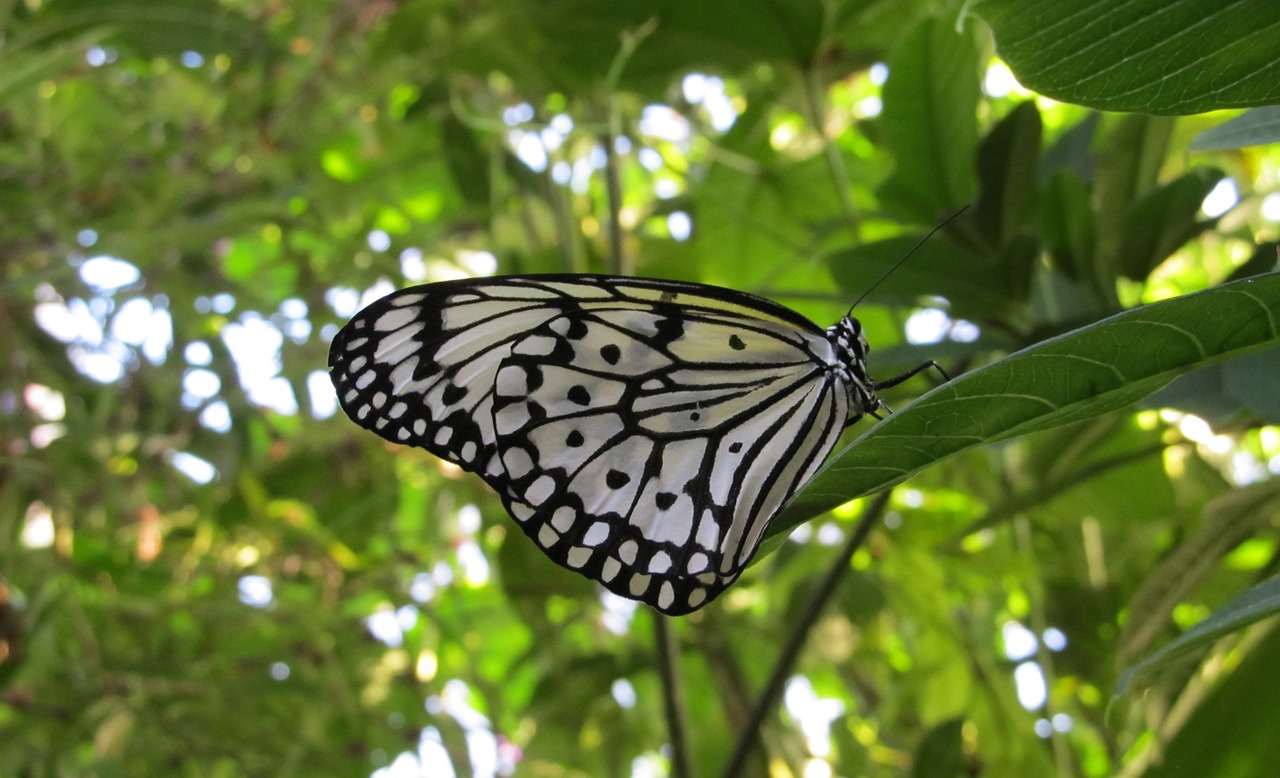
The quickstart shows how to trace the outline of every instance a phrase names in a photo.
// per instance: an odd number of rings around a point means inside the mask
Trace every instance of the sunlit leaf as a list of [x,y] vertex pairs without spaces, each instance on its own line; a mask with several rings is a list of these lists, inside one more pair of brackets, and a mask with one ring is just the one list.
[[1054,99],[1112,111],[1135,111],[1158,114],[1187,114],[1223,108],[1270,105],[1280,101],[1280,6],[1270,0],[1248,0],[1211,6],[1196,2],[1151,0],[1117,3],[1099,0],[989,0],[974,8],[993,27],[1000,56],[1008,63],[1022,84]]
[[[1121,630],[1119,652],[1121,657],[1133,657],[1142,654],[1168,623],[1174,608],[1216,570],[1222,557],[1271,521],[1270,506],[1280,499],[1280,480],[1272,480],[1226,493],[1206,506],[1200,526],[1168,552],[1148,574],[1129,605],[1130,617]],[[1222,611],[1210,620],[1220,623]],[[1193,641],[1186,650],[1201,644]],[[1181,637],[1174,645],[1182,645]],[[1188,637],[1194,629],[1182,637]]]
[[1193,651],[1206,646],[1229,634],[1280,612],[1280,576],[1252,587],[1217,610],[1209,617],[1151,655],[1126,669],[1117,682],[1116,695],[1126,694],[1133,685],[1141,684]]
[[1201,133],[1191,142],[1189,148],[1194,151],[1224,150],[1280,142],[1280,106],[1272,105],[1252,109],[1237,117]]
[[[1275,737],[1274,721],[1280,714],[1280,675],[1274,671],[1280,661],[1280,640],[1275,629],[1258,631],[1255,640],[1234,655],[1240,662],[1227,674],[1209,673],[1210,680],[1218,681],[1203,692],[1189,715],[1170,728],[1169,737],[1158,744],[1158,755],[1142,773],[1146,778],[1179,778],[1185,774],[1208,778],[1239,778],[1267,774],[1280,759],[1280,738]],[[1141,757],[1144,762],[1154,753],[1150,752]]]

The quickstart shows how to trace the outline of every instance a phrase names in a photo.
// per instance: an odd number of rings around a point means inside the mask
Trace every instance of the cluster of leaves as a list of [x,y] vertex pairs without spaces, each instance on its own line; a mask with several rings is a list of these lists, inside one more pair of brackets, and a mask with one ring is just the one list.
[[[1280,167],[1274,148],[1237,148],[1264,137],[1280,99],[1280,56],[1263,32],[1280,23],[1272,0],[1243,0],[1210,20],[1188,3],[986,0],[972,19],[925,0],[707,0],[695,3],[552,0],[333,2],[44,0],[0,8],[0,320],[6,333],[0,399],[0,774],[367,774],[403,755],[473,773],[626,774],[636,761],[705,776],[723,770],[736,738],[758,743],[744,774],[827,769],[840,775],[1221,775],[1263,771],[1280,757],[1266,726],[1280,702],[1274,669],[1280,638],[1256,619],[1276,612],[1278,480],[1259,464],[1279,456],[1276,351],[1280,333],[1280,288],[1260,206]],[[517,533],[482,484],[418,451],[393,449],[324,410],[327,342],[348,299],[378,284],[467,273],[489,251],[501,272],[622,272],[703,281],[772,296],[825,323],[837,318],[945,216],[973,204],[858,305],[880,377],[935,357],[962,375],[851,442],[771,526],[770,552],[718,603],[668,627],[672,653],[654,644],[652,614],[630,611],[547,561]],[[755,733],[748,713],[786,636],[811,637],[791,672],[826,705],[793,704]],[[265,372],[302,407],[267,409],[229,341],[235,329],[278,337],[280,365]],[[911,478],[850,563],[830,541],[849,533],[850,501]],[[930,304],[980,335],[898,347],[906,312]],[[983,93],[993,43],[1025,84],[1073,105]],[[95,286],[82,270],[88,254],[124,258],[141,272],[119,288]],[[1226,435],[1191,441],[1171,414],[1130,407],[1163,386],[1144,406],[1199,413]],[[847,573],[814,626],[800,615],[832,564]],[[1013,676],[1019,662],[1046,680],[1046,702],[1027,711]],[[119,322],[143,303],[163,337],[150,349]],[[1241,204],[1220,218],[1200,210],[1206,195],[1229,178]],[[1001,637],[1015,623],[1042,639],[1035,654],[1013,658]],[[1147,692],[1105,715],[1124,668]],[[201,484],[174,466],[192,454],[218,474]],[[1210,134],[1221,118],[1175,114],[1258,107]],[[199,369],[216,377],[217,391],[193,396],[188,378]],[[105,357],[121,374],[107,379],[85,367]],[[698,738],[682,749],[680,721]],[[868,73],[887,64],[883,89]]]

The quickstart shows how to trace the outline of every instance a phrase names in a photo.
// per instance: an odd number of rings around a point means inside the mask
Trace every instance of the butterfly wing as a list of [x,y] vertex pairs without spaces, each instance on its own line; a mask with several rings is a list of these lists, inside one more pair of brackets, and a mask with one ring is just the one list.
[[423,447],[480,474],[496,489],[523,530],[555,561],[599,581],[618,594],[646,601],[666,613],[686,613],[709,601],[734,581],[754,552],[769,520],[790,494],[813,473],[838,438],[848,411],[847,394],[831,379],[832,349],[822,331],[793,312],[767,301],[722,289],[670,282],[576,276],[511,278],[433,285],[393,294],[361,313],[335,340],[330,363],[343,407],[357,422],[389,439]]
[[751,557],[769,520],[794,489],[810,476],[838,438],[845,416],[844,396],[823,379],[803,335],[747,320],[642,309],[581,312],[553,319],[515,346],[498,371],[494,404],[497,451],[506,472],[505,487],[499,489],[512,515],[553,560],[598,580],[617,594],[646,601],[666,613],[683,614],[704,604],[733,582]]
[[502,473],[493,455],[492,392],[498,364],[510,353],[512,344],[574,304],[572,299],[547,285],[510,282],[476,283],[467,281],[431,284],[395,292],[366,307],[339,332],[330,347],[330,373],[342,408],[358,424],[394,442],[421,447],[468,470],[496,476]]

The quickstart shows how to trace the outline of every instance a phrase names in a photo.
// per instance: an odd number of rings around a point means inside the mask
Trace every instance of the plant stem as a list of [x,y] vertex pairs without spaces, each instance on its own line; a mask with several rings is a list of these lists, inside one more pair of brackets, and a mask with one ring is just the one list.
[[861,519],[834,562],[824,576],[794,627],[774,666],[771,676],[756,701],[747,725],[740,734],[733,753],[723,774],[724,778],[738,778],[753,748],[762,742],[762,724],[781,694],[812,628],[849,568],[852,556],[864,542],[875,524],[884,513],[892,488],[878,494],[864,512]]
[[680,669],[680,649],[669,618],[654,610],[653,615],[656,645],[659,659],[658,668],[662,683],[664,705],[672,749],[671,760],[673,778],[693,778],[687,733],[687,707],[684,700]]

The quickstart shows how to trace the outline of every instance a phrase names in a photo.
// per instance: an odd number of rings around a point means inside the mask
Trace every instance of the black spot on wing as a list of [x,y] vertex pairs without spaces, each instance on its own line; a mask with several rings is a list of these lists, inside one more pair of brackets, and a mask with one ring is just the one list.
[[600,355],[609,365],[616,365],[620,358],[620,348],[614,344],[607,344],[600,349]]
[[612,489],[620,489],[628,484],[631,480],[631,476],[624,472],[617,470],[610,470],[606,476],[606,485]]
[[575,385],[568,390],[567,397],[571,402],[581,406],[586,406],[590,404],[591,398],[589,391],[583,385]]
[[444,389],[441,395],[443,401],[446,406],[450,406],[455,404],[467,396],[465,388],[452,384],[448,384]]
[[685,327],[683,319],[678,315],[669,315],[658,320],[656,324],[656,329],[655,338],[659,345],[664,345],[676,341],[684,335]]
[[529,364],[524,366],[527,384],[527,390],[530,392],[537,390],[543,385],[544,379],[541,367],[535,364]]

